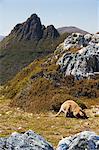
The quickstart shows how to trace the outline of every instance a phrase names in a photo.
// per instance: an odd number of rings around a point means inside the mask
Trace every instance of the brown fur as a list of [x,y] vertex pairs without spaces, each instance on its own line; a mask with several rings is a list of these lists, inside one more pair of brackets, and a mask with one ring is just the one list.
[[65,117],[70,117],[83,118],[87,118],[86,114],[85,113],[77,103],[72,100],[68,100],[64,102],[61,106],[59,112],[54,116],[58,116],[61,112],[64,112],[65,113]]

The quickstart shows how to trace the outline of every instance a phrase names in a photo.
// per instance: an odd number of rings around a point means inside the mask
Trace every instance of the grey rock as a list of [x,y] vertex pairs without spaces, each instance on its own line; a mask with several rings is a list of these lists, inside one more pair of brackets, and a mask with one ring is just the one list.
[[10,34],[13,36],[14,34],[15,40],[21,41],[24,40],[28,41],[26,40],[32,40],[36,41],[48,39],[49,38],[54,39],[58,37],[59,37],[59,33],[58,32],[53,25],[51,25],[47,27],[45,27],[45,26],[41,24],[41,20],[40,19],[36,14],[32,14],[25,22],[18,24],[17,24],[11,32]]
[[73,136],[67,137],[63,139],[60,141],[59,142],[57,149],[58,150],[99,150],[99,136],[94,133],[94,132],[89,131],[86,131],[79,133]]
[[57,31],[53,25],[51,25],[47,26],[47,27],[43,32],[43,39],[51,39],[49,38],[53,39],[57,38],[59,35],[58,31]]
[[20,134],[16,132],[15,133],[11,133],[13,134],[7,138],[0,138],[0,150],[53,150],[53,148],[51,144],[49,143],[42,137],[31,130],[28,131],[23,134]]
[[73,34],[69,36],[65,39],[64,44],[64,48],[62,49],[67,49],[67,50],[71,48],[81,48],[85,47],[89,45],[94,45],[99,43],[99,35],[97,34],[93,35],[89,34],[84,35],[79,33],[71,33]]
[[31,39],[35,40],[39,40],[42,36],[43,32],[41,22],[39,17],[35,14],[32,14],[34,15],[30,15],[32,16],[26,20],[27,21],[21,24],[17,24],[12,31],[11,34],[16,33],[16,35],[19,41],[20,40],[31,40]]
[[[92,35],[88,34],[84,36],[84,35],[74,33],[66,39],[63,44],[63,49],[61,49],[61,52],[62,56],[58,58],[57,64],[60,65],[60,69],[62,73],[64,73],[65,76],[70,75],[74,75],[76,79],[80,79],[86,77],[94,76],[94,75],[99,73],[99,35]],[[75,52],[71,52],[68,50],[72,48],[79,48],[79,50],[78,51],[74,53]],[[59,53],[58,51],[57,53]]]

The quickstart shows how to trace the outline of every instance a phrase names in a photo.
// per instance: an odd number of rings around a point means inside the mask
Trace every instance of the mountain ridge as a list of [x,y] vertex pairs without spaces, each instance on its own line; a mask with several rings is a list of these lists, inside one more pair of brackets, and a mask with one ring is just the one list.
[[[58,37],[59,35],[58,31],[57,31],[53,25],[50,25],[46,27],[45,26],[41,24],[41,20],[40,19],[37,15],[38,14],[32,14],[25,22],[18,24],[17,24],[11,32],[11,34],[16,33],[16,37],[14,38],[18,37],[19,39],[18,38],[19,42],[21,40],[36,40],[38,41],[43,38],[45,39],[48,38],[53,38],[53,39]],[[51,36],[47,37],[49,34],[50,31],[50,35]]]
[[67,35],[65,33],[65,37],[63,35],[61,38],[58,32],[53,25],[50,25],[46,27],[45,26],[41,24],[41,21],[39,17],[35,14],[33,14],[24,22],[20,24],[20,23],[15,26],[9,35],[4,38],[0,43],[0,66],[1,70],[0,77],[0,84],[4,84],[9,80],[13,78],[21,69],[25,67],[35,59],[42,57],[51,53],[55,50],[56,46],[61,42],[62,42]]

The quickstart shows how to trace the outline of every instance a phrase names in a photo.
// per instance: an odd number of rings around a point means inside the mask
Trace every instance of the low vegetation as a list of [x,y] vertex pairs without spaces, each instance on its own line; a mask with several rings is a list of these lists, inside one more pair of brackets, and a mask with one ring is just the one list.
[[52,53],[51,55],[38,59],[33,62],[27,67],[25,68],[19,73],[10,81],[5,85],[3,91],[2,89],[2,94],[6,96],[6,98],[10,98],[13,100],[9,103],[11,107],[19,107],[25,111],[30,112],[37,113],[50,111],[51,110],[58,111],[61,104],[65,101],[69,99],[75,100],[79,105],[83,108],[90,107],[92,100],[92,99],[96,99],[98,104],[99,102],[99,79],[91,79],[75,80],[73,76],[70,76],[64,77],[64,75],[60,73],[60,69],[58,65],[55,64],[56,60],[53,56]]
[[[92,115],[91,116],[92,110],[88,109],[86,110],[89,117],[89,119],[85,120],[73,118],[64,118],[64,114],[61,114],[61,115],[57,117],[53,117],[53,115],[56,113],[52,113],[50,110],[49,112],[36,114],[32,113],[28,113],[23,111],[19,108],[18,107],[16,108],[9,107],[9,103],[12,101],[9,99],[5,99],[4,97],[0,97],[0,137],[2,137],[9,136],[11,133],[16,131],[17,132],[22,133],[30,129],[34,131],[42,136],[52,143],[54,147],[56,147],[60,139],[63,137],[69,136],[85,130],[91,130],[99,134],[99,129],[98,131],[99,123],[98,125],[99,119],[99,117],[96,117]],[[97,105],[97,100],[91,100],[90,99],[91,103],[96,103]],[[46,122],[47,119],[47,124]]]
[[19,72],[25,67],[29,65],[32,61],[36,59],[47,55],[53,52],[59,44],[60,43],[64,41],[64,39],[69,35],[66,33],[62,35],[55,39],[48,39],[39,41],[39,42],[31,40],[27,41],[13,41],[12,43],[13,36],[12,38],[12,34],[4,39],[4,40],[0,42],[0,69],[1,67],[0,76],[0,84],[4,84],[7,83],[8,80],[10,80]]

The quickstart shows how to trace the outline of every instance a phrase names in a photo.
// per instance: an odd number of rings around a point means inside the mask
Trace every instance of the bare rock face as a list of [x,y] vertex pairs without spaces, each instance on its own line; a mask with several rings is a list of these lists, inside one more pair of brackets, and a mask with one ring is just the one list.
[[93,132],[88,131],[84,131],[84,132],[79,133],[73,136],[67,137],[61,140],[58,145],[57,150],[99,150],[99,136],[97,135]]
[[16,35],[17,38],[18,36],[18,40],[31,40],[29,39],[33,40],[31,39],[38,40],[42,37],[42,33],[43,34],[41,22],[39,17],[35,14],[34,14],[32,15],[31,16],[31,17],[27,19],[27,21],[21,24],[17,24],[12,31],[11,34],[15,33]]
[[[99,74],[99,34],[93,35],[88,34],[84,35],[78,33],[74,33],[66,39],[62,45],[61,43],[61,49],[59,46],[56,51],[56,56],[59,55],[60,52],[61,56],[61,57],[58,56],[59,58],[57,62],[58,65],[60,65],[60,69],[61,71],[65,76],[70,75],[74,75],[76,79],[80,79],[85,77],[95,76],[93,75]],[[72,52],[74,51],[72,50],[78,50],[76,51]]]
[[36,14],[32,14],[30,17],[30,18],[27,19],[26,22],[25,22],[21,24],[17,24],[11,32],[11,34],[15,34],[15,40],[18,39],[19,41],[22,40],[37,40],[37,41],[43,38],[45,39],[48,38],[48,37],[53,39],[59,36],[59,34],[57,30],[55,29],[53,25],[48,26],[47,28],[43,25],[41,23],[40,19]]
[[6,138],[0,138],[0,150],[13,150],[11,149],[16,150],[54,150],[51,144],[47,142],[44,138],[34,132],[30,130],[24,133],[25,134],[21,134],[14,132],[16,133],[12,133],[12,135],[10,137]]
[[59,34],[53,25],[49,25],[51,26],[47,26],[47,29],[46,27],[43,33],[43,38],[46,39],[50,38],[53,39],[58,37],[59,35]]
[[40,19],[36,14],[34,14],[30,16],[25,22],[17,24],[8,36],[5,37],[0,43],[0,84],[4,84],[9,80],[10,80],[23,68],[30,64],[33,61],[39,57],[41,57],[53,52],[55,49],[61,38],[58,32],[53,25],[49,25],[48,27],[43,26]]

